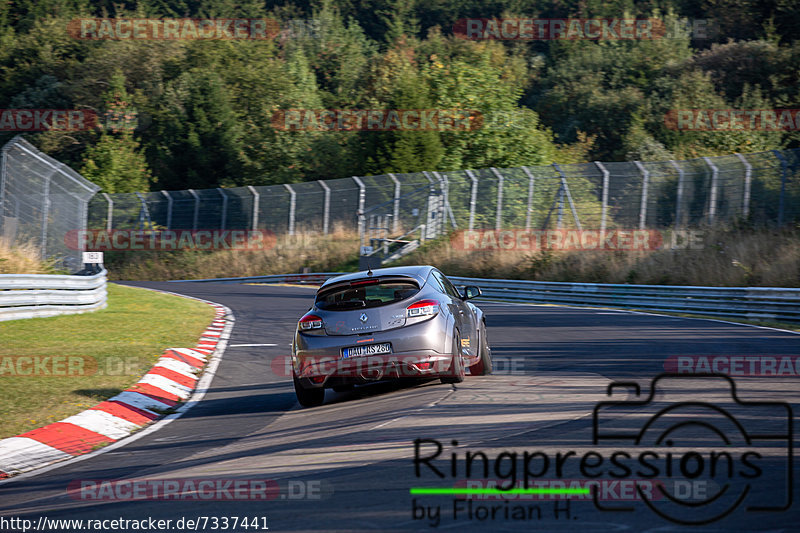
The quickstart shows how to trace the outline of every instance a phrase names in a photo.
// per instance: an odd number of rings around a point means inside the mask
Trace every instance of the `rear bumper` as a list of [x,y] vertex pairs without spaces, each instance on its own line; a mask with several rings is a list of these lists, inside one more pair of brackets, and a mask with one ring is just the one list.
[[[447,376],[452,362],[452,339],[446,319],[441,315],[422,323],[368,335],[333,336],[296,334],[292,360],[294,373],[305,388],[330,387],[338,385],[361,384],[390,379],[436,377]],[[360,345],[359,341],[371,344],[391,342],[393,353],[342,359],[341,348]]]
[[340,360],[328,360],[316,362],[306,361],[296,374],[302,385],[307,388],[318,387],[330,387],[338,385],[362,384],[391,379],[436,377],[447,376],[451,365],[452,355],[444,356],[440,355],[430,356],[419,355],[413,356],[382,355]]

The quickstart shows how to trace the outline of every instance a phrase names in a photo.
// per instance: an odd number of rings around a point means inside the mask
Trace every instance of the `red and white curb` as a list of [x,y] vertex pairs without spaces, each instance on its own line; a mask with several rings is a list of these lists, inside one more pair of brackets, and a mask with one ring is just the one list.
[[233,315],[227,307],[200,299],[215,308],[215,317],[194,348],[169,348],[139,381],[119,394],[82,412],[46,426],[12,437],[0,440],[0,480],[80,456],[109,446],[163,417],[166,410],[178,410],[166,417],[171,420],[179,416],[204,396],[227,344],[227,340],[234,323]]

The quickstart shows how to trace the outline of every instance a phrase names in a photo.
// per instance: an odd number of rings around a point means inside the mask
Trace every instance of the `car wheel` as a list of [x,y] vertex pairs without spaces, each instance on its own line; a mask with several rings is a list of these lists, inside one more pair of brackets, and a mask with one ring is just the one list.
[[305,407],[313,407],[322,405],[324,401],[325,391],[324,387],[314,388],[304,388],[300,383],[297,377],[293,377],[295,392],[299,403]]
[[490,348],[488,342],[486,331],[485,323],[481,323],[479,332],[480,342],[480,347],[479,352],[480,358],[477,363],[469,367],[470,373],[472,375],[488,375],[492,373],[493,368]]
[[450,366],[449,375],[445,377],[440,378],[443,383],[450,384],[463,382],[465,378],[465,369],[462,356],[461,358],[461,338],[459,333],[457,330],[454,335],[453,351],[453,359]]

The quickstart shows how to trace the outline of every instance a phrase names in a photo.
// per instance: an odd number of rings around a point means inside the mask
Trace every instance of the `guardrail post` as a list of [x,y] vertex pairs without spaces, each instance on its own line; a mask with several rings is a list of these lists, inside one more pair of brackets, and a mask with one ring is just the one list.
[[502,227],[502,219],[503,197],[504,176],[494,167],[491,167],[490,169],[498,179],[497,192],[496,220],[496,230],[500,230]]
[[147,205],[146,200],[143,194],[139,192],[135,192],[140,201],[141,207],[140,206],[139,221],[140,229],[145,229],[149,224],[149,229],[153,230],[152,229],[152,222]]
[[526,220],[525,229],[530,231],[531,225],[532,211],[534,192],[534,186],[535,178],[526,166],[522,166],[523,171],[529,179],[528,194],[526,216]]
[[678,180],[676,196],[676,204],[675,225],[676,229],[682,226],[683,205],[683,200],[685,185],[685,172],[681,166],[674,160],[669,160],[670,164],[675,168],[678,173]]
[[646,225],[647,207],[648,196],[649,178],[650,173],[644,167],[640,161],[634,161],[634,163],[641,173],[642,175],[642,186],[639,219],[639,229],[645,229]]
[[363,182],[359,177],[353,176],[352,178],[359,187],[359,193],[357,217],[358,217],[358,228],[361,244],[364,245],[365,227],[364,211],[365,207],[365,186]]
[[389,255],[389,251],[388,238],[391,236],[389,235],[388,220],[387,222],[388,215],[383,216],[383,222],[382,227],[384,228],[383,232],[384,236],[383,241],[383,258],[387,257]]
[[[556,163],[551,164],[557,172],[560,177],[560,186],[557,193],[557,197],[554,205],[557,206],[557,221],[556,225],[557,229],[561,229],[563,224],[563,210],[564,188],[564,177]],[[552,205],[549,213],[548,214],[548,219],[545,223],[549,222],[549,217],[552,210]]]
[[718,169],[708,157],[703,157],[703,159],[712,171],[710,194],[709,200],[708,221],[710,225],[714,223],[716,215],[717,202],[718,176]]
[[323,234],[327,235],[329,230],[330,199],[331,194],[329,186],[322,180],[318,180],[318,182],[323,189],[324,193],[323,210]]
[[227,211],[228,198],[226,194],[223,189],[218,187],[217,190],[223,199],[222,212],[221,214],[220,229],[224,231],[226,227]]
[[173,201],[171,197],[167,191],[161,190],[162,195],[166,197],[168,205],[167,215],[166,228],[167,230],[171,229],[172,222],[173,208]]
[[258,225],[259,212],[260,208],[260,195],[253,186],[249,185],[248,188],[253,197],[253,204],[251,216],[251,230],[256,230]]
[[741,153],[735,153],[745,168],[744,189],[742,203],[742,214],[744,218],[749,217],[749,209],[751,192],[752,170],[752,166]]
[[0,225],[2,225],[2,218],[4,215],[5,192],[7,175],[7,160],[8,144],[6,144],[0,152]]
[[435,194],[435,185],[433,179],[426,170],[421,173],[429,182],[429,192],[426,204],[426,227],[430,224],[431,233],[430,237],[434,238],[438,236],[439,224],[436,218],[436,205],[434,205],[433,220],[431,218],[431,210],[433,201],[433,197]]
[[471,181],[470,205],[469,224],[469,230],[473,230],[474,224],[475,213],[477,194],[478,182],[478,178],[474,174],[472,170],[466,170],[466,175],[467,174]]
[[41,243],[40,253],[42,259],[46,259],[48,227],[49,210],[51,205],[50,194],[50,183],[52,176],[56,174],[58,170],[53,170],[45,179],[44,184],[42,216]]
[[595,161],[595,164],[601,172],[603,176],[601,198],[601,214],[600,231],[605,233],[607,222],[608,197],[609,187],[609,180],[610,174],[609,172],[600,161]]
[[557,163],[553,163],[552,165],[559,175],[561,184],[559,191],[558,218],[557,223],[557,228],[562,229],[564,197],[566,195],[573,217],[577,229],[582,229],[581,223],[580,223],[576,207],[573,201],[565,176]]
[[[445,216],[449,214],[451,224],[454,229],[457,229],[457,224],[449,202],[449,181],[447,177],[444,173],[440,175],[439,173],[434,171],[433,174],[443,185],[443,198],[444,210],[446,211]],[[442,226],[443,230],[445,223],[443,219]]]
[[359,238],[360,246],[365,246],[365,236],[364,232],[365,224],[365,215],[361,212],[357,212],[357,221],[359,233]]
[[773,154],[780,160],[781,166],[781,185],[779,201],[778,220],[778,226],[782,226],[784,217],[785,193],[788,163],[781,152],[777,150],[772,150]]
[[[445,184],[440,176],[435,172],[429,172],[436,178],[439,189],[439,200],[435,203],[439,206],[436,211],[438,216],[436,221],[437,231],[437,236],[443,234],[445,230],[446,218],[446,204],[444,201],[446,193]],[[425,172],[426,175],[430,173]]]
[[289,191],[290,195],[289,215],[288,226],[288,235],[295,235],[295,223],[296,201],[296,193],[289,184],[283,184],[285,188]]
[[393,233],[397,233],[399,230],[399,213],[400,205],[401,183],[393,173],[389,173],[388,175],[394,183],[393,214]]
[[[86,232],[88,224],[88,199],[85,201],[81,201],[81,230]],[[79,251],[82,252],[83,250]]]
[[101,194],[107,202],[107,215],[106,230],[111,232],[113,225],[113,209],[114,203],[109,194],[103,192]]
[[193,217],[192,231],[196,231],[197,230],[199,211],[199,205],[200,201],[199,196],[194,189],[188,189],[188,192],[194,197],[195,201]]

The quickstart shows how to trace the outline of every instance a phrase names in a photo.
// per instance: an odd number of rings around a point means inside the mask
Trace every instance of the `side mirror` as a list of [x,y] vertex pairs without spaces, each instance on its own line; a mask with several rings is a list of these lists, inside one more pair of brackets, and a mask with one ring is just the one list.
[[479,287],[475,286],[467,286],[464,288],[463,299],[466,300],[472,299],[481,296],[482,293]]

